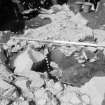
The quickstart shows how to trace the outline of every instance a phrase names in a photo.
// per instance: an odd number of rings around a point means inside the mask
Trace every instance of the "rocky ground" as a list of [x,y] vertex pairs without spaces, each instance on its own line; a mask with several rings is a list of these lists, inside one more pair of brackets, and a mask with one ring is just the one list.
[[[105,50],[103,46],[105,45],[104,27],[100,27],[100,29],[91,29],[85,25],[89,22],[79,13],[75,15],[72,11],[69,10],[67,5],[59,6],[59,5],[51,7],[53,8],[47,11],[43,10],[44,13],[39,15],[40,19],[51,20],[46,22],[48,23],[38,28],[32,28],[37,25],[34,19],[31,21],[32,27],[24,30],[24,34],[18,35],[8,32],[1,32],[1,43],[4,43],[3,45],[1,44],[1,52],[0,56],[1,60],[0,69],[0,105],[104,105],[105,99],[104,100],[105,90],[105,77],[104,73],[105,73],[104,67],[105,61]],[[89,42],[89,46],[77,45],[71,45],[68,47],[60,45],[62,44],[57,45],[53,42],[54,43],[45,43],[33,41],[29,41],[34,40],[53,40],[74,42],[78,44]],[[95,47],[90,46],[90,44],[95,44]],[[28,38],[31,40],[27,40]],[[7,36],[9,37],[4,37]]]

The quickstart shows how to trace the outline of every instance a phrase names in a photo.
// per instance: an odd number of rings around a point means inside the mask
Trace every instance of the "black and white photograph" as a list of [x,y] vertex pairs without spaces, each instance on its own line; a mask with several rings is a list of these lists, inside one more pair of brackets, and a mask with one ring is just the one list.
[[105,105],[105,0],[0,0],[0,105]]

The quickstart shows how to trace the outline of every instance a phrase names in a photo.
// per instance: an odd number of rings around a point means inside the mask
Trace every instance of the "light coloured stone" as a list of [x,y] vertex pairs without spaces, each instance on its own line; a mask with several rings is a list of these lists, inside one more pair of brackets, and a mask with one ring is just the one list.
[[48,88],[52,88],[54,85],[54,80],[50,79],[52,80],[46,81],[46,87]]
[[13,88],[10,88],[3,93],[2,96],[9,98],[12,98],[12,94],[13,95],[15,91],[15,87],[11,87]]
[[88,82],[80,88],[80,90],[81,92],[86,94],[89,95],[90,99],[92,105],[101,105],[102,102],[104,98],[105,88],[104,89],[105,83],[105,77],[103,76],[99,76],[101,77],[97,76],[95,77],[94,77]]
[[31,91],[27,88],[26,84],[27,80],[19,80],[14,83],[17,85],[20,89],[21,87],[22,92],[24,96],[29,98],[33,98],[33,95]]
[[47,97],[46,100],[47,101],[46,105],[59,105],[59,101],[57,99],[52,93],[53,92],[47,91],[46,92]]
[[66,103],[61,103],[61,105],[72,105],[74,104]]
[[86,61],[83,59],[78,59],[78,63],[82,64],[83,63]]
[[[50,65],[54,68],[58,68],[58,66],[55,62],[51,62],[51,64]],[[53,72],[53,71],[52,70],[52,72]]]
[[21,105],[29,105],[28,102],[29,101],[23,101],[23,102],[19,104]]
[[16,101],[11,105],[29,105],[28,101],[20,100],[18,100]]
[[41,77],[35,78],[37,77],[33,78],[32,77],[32,81],[30,85],[30,88],[39,88],[43,86],[45,82],[44,81]]
[[28,52],[28,48],[27,50],[19,55],[14,61],[14,66],[16,67],[14,72],[17,74],[19,74],[23,73],[24,75],[24,72],[30,71],[32,66],[33,62],[30,58]]
[[[38,88],[42,87],[45,83],[45,81],[41,78],[40,74],[34,71],[27,71],[22,73],[19,75],[24,76],[25,79],[27,78],[30,82],[31,80],[30,86],[29,86],[31,89]],[[27,80],[25,80],[25,81],[26,81]]]
[[[51,104],[54,105],[59,105],[59,102],[58,101],[54,96],[52,100],[51,99]],[[48,103],[48,105],[49,105],[49,104]]]
[[9,100],[5,99],[1,100],[0,101],[0,105],[8,105],[9,104]]
[[42,89],[39,89],[34,92],[36,104],[39,105],[46,105],[47,100],[48,96],[47,98],[47,92],[46,94],[45,89],[41,88]]
[[68,48],[70,47],[63,46],[58,49],[66,56],[70,56],[74,51],[75,53],[76,49],[75,47]]
[[63,86],[60,82],[53,83],[55,82],[53,80],[49,80],[46,84],[47,88],[45,89],[50,91],[55,95],[56,95],[61,91],[62,91],[64,87]]
[[[28,79],[32,81],[30,87],[40,87],[44,84],[44,80],[41,78],[39,74],[33,71],[31,71],[31,69],[33,62],[35,62],[39,59],[35,57],[38,56],[39,57],[39,55],[37,55],[37,52],[34,52],[32,49],[28,48],[28,49],[17,57],[14,62],[14,65],[16,68],[14,72],[19,75],[26,76],[24,77],[30,78]],[[30,57],[29,53],[30,55],[30,52],[32,56]],[[42,58],[38,58],[41,59],[42,59]]]
[[16,67],[14,72],[18,74],[19,74],[23,73],[23,75],[25,71],[26,72],[30,71],[33,63],[40,61],[43,59],[44,59],[44,55],[41,53],[32,49],[29,45],[27,48],[27,49],[17,56],[15,60],[14,61],[14,66]]
[[28,71],[21,74],[22,75],[26,77],[29,78],[30,82],[31,80],[30,88],[39,88],[45,84],[44,80],[41,78],[40,74],[34,71]]
[[81,95],[83,96],[81,97],[83,102],[86,104],[90,104],[90,100],[89,96],[85,95]]
[[38,80],[43,80],[41,77],[40,73],[33,71],[29,70],[31,71],[28,71],[20,73],[21,74],[19,75],[24,77],[24,79],[29,79],[31,81],[36,81],[37,84]]
[[87,47],[88,50],[92,52],[94,52],[98,49],[95,47]]
[[64,87],[63,86],[60,82],[56,82],[54,85],[54,88],[55,92],[53,93],[57,94],[61,91],[62,91]]
[[67,87],[64,91],[61,97],[60,96],[60,101],[64,103],[76,104],[77,105],[81,103],[80,99],[78,98],[77,93],[76,91],[72,91],[71,89]]
[[35,94],[35,98],[37,105],[58,105],[58,101],[57,100],[55,96],[54,98],[54,95],[48,90],[43,89],[39,89],[37,90],[36,90]]
[[89,60],[89,62],[93,62],[97,61],[98,58],[96,56],[94,57],[93,58]]
[[80,104],[81,102],[75,92],[71,93],[72,95],[72,96],[70,100],[72,104]]
[[0,78],[0,88],[4,90],[6,90],[14,87],[1,79],[3,78]]
[[11,78],[9,78],[11,74],[9,74],[11,73],[7,71],[9,71],[5,65],[1,63],[3,63],[4,62],[0,61],[1,65],[0,63],[0,79],[4,80],[2,79],[10,81],[8,80]]
[[36,99],[40,99],[44,97],[45,99],[46,96],[45,91],[46,90],[42,88],[37,90],[34,92],[34,94],[36,98]]
[[55,5],[50,8],[54,11],[52,12],[56,12],[57,10],[57,12],[61,10],[62,8],[62,6],[60,5]]
[[104,48],[103,53],[105,56],[105,50]]
[[88,105],[86,103],[82,103],[82,105]]
[[88,20],[83,17],[80,13],[77,13],[73,18],[72,16],[71,21],[77,24],[77,25],[81,27],[81,26],[85,26],[87,24]]
[[36,102],[37,104],[38,105],[46,105],[46,99],[41,99]]

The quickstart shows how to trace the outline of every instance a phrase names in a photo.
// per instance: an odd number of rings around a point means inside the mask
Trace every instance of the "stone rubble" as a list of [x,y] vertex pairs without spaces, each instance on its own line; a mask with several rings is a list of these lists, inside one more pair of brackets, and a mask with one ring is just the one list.
[[[21,87],[22,92],[23,102],[22,100],[20,101],[18,100],[12,103],[14,104],[11,105],[29,105],[27,100],[26,102],[24,98],[26,98],[28,100],[33,99],[35,101],[36,105],[65,105],[63,104],[67,105],[71,105],[69,104],[73,105],[76,104],[74,105],[78,105],[83,102],[81,102],[81,101],[76,94],[78,93],[74,93],[76,92],[71,90],[70,89],[68,86],[66,87],[58,81],[59,82],[55,82],[52,80],[53,81],[49,80],[45,80],[47,81],[45,83],[46,87],[38,87],[34,86],[39,82],[41,81],[39,80],[37,81],[35,85],[33,85],[35,88],[30,88],[30,84],[31,83],[27,84],[28,81],[24,79],[22,80],[23,79],[17,80],[15,83],[15,85],[19,87],[20,89]],[[85,103],[88,102],[88,99],[84,98],[86,99],[83,99]],[[6,105],[5,103],[2,105]],[[11,95],[14,93],[9,94]],[[5,92],[4,96],[6,94]],[[3,102],[4,101],[0,102],[3,103]],[[87,103],[86,105],[88,105]]]

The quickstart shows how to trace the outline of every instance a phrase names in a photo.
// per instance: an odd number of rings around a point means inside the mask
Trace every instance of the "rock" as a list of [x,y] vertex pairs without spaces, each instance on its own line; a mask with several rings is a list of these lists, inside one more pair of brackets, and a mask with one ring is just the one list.
[[32,93],[28,88],[26,85],[27,80],[19,80],[15,82],[16,85],[20,88],[21,88],[23,96],[29,98],[33,99],[31,98],[33,98],[33,94]]
[[40,74],[34,71],[31,71],[31,70],[33,63],[34,61],[34,63],[38,61],[43,59],[44,57],[40,52],[36,52],[31,49],[32,48],[28,48],[16,58],[14,62],[14,66],[16,67],[14,73],[15,71],[15,75],[16,74],[27,77],[31,82],[30,88],[31,87],[40,87],[44,84],[44,80],[40,77]]
[[37,105],[46,105],[46,99],[40,99],[40,101],[37,101]]
[[39,74],[39,76],[32,78],[32,81],[30,85],[31,88],[39,88],[43,86],[45,84],[44,81],[40,76]]
[[41,78],[40,74],[34,71],[30,71],[28,72],[28,71],[23,74],[22,75],[29,78],[30,82],[31,80],[30,88],[39,88],[45,84],[44,80]]
[[73,92],[72,94],[71,92],[72,96],[70,100],[72,104],[80,104],[81,102],[76,94],[76,93]]
[[10,98],[8,99],[13,99],[17,97],[13,97],[13,95],[15,91],[15,87],[14,87],[12,88],[11,88],[5,91],[2,95],[3,96],[7,98],[7,99]]
[[105,82],[105,78],[103,75],[102,77],[100,76],[101,77],[97,76],[95,77],[93,77],[90,81],[80,88],[80,90],[83,94],[84,93],[90,97],[91,105],[101,105],[104,98],[105,88],[104,89]]
[[97,48],[93,47],[87,47],[87,51],[88,50],[92,52],[94,52],[98,49]]
[[76,26],[82,27],[86,25],[87,25],[88,21],[88,20],[83,17],[80,13],[77,13],[73,18],[72,16],[71,21],[75,23],[76,24],[78,25]]
[[90,103],[90,99],[88,95],[82,95],[82,97],[81,97],[83,102],[87,105],[91,104]]
[[53,69],[55,70],[51,71],[51,75],[57,78],[58,79],[60,79],[62,76],[62,70],[61,72],[60,68],[55,68]]
[[55,95],[59,94],[59,91],[60,93],[63,89],[64,88],[62,84],[59,82],[54,83],[54,81],[50,81],[52,80],[48,81],[48,83],[46,83],[46,87],[47,85],[46,90],[48,90],[54,94]]
[[9,104],[9,100],[5,99],[1,100],[0,101],[0,105],[8,105]]
[[[50,65],[54,68],[58,68],[58,66],[55,62],[51,62]],[[53,74],[54,69],[53,71],[51,71]]]
[[[3,79],[10,81],[8,80],[10,80],[11,72],[10,71],[4,64],[0,64],[0,78]],[[2,63],[2,61],[0,62]]]
[[44,91],[46,90],[42,88],[40,89],[39,89],[34,92],[36,104],[39,105],[46,105],[47,97],[48,99],[46,92]]
[[28,47],[26,50],[19,55],[17,57],[14,61],[14,66],[16,67],[14,72],[18,74],[24,74],[24,72],[26,72],[30,71],[33,64],[34,63],[42,60],[43,58],[44,60],[44,55],[41,53],[32,49],[33,48]]
[[28,102],[29,101],[23,101],[23,102],[18,105],[29,105]]
[[86,61],[84,59],[78,59],[78,63],[82,64]]
[[51,8],[53,12],[53,13],[57,13],[57,12],[61,11],[62,8],[61,5],[55,5],[51,7]]
[[97,56],[93,57],[93,58],[89,60],[89,62],[93,62],[97,61]]
[[28,102],[29,101],[20,100],[15,101],[12,105],[29,105]]
[[37,100],[38,99],[43,98],[45,95],[45,89],[43,88],[39,89],[37,89],[34,93],[34,94]]
[[65,57],[64,53],[62,52],[58,49],[53,49],[55,50],[51,51],[50,58],[51,56],[51,61],[53,61],[57,64],[59,64],[59,62],[61,62]]
[[34,94],[35,96],[35,100],[37,105],[59,105],[57,100],[55,96],[54,98],[54,95],[48,90],[46,90],[43,88],[36,90]]
[[61,103],[61,105],[71,105],[73,104],[67,103],[63,103],[65,102]]
[[25,51],[19,55],[17,57],[14,61],[14,63],[15,71],[13,71],[17,74],[20,74],[28,71],[31,70],[31,69],[33,62],[30,58],[28,52],[28,50]]
[[50,81],[46,81],[46,86],[48,89],[53,87],[54,85],[54,80],[52,79],[48,80]]
[[48,98],[47,101],[47,105],[59,105],[60,103],[58,99],[57,100],[56,96],[53,95],[50,91],[46,91],[47,93]]
[[54,91],[53,95],[54,93],[57,94],[62,91],[64,87],[63,86],[60,82],[56,82],[54,85]]
[[60,99],[61,102],[64,103],[69,103],[72,104],[70,103],[75,104],[77,105],[81,103],[81,102],[76,93],[77,92],[72,91],[67,89],[68,90],[65,90],[61,98]]
[[87,57],[87,59],[90,59],[88,60],[95,58],[95,53],[90,50],[85,50],[85,53]]
[[71,48],[64,46],[58,48],[65,56],[69,56],[78,49],[74,48],[76,47],[71,47]]
[[6,82],[1,79],[3,78],[0,78],[0,87],[1,89],[6,90],[12,88],[13,88],[13,86]]

